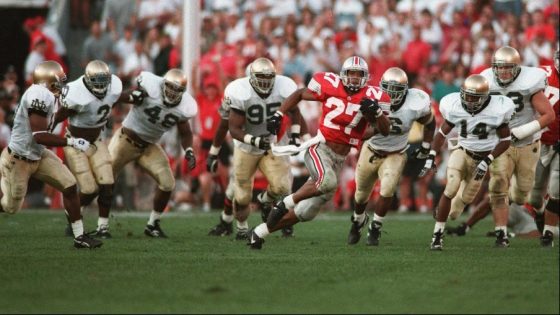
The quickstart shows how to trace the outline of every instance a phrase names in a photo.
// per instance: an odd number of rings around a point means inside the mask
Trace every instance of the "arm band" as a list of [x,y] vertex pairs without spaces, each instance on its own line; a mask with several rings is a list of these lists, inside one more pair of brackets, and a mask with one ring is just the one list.
[[295,124],[291,126],[291,130],[290,128],[292,134],[300,134],[301,130],[301,126],[299,124]]
[[423,147],[421,148],[428,149],[431,147],[431,144],[428,142],[424,141],[425,142],[422,142],[421,146]]
[[511,136],[507,136],[509,137],[501,138],[499,140],[500,142],[507,141],[511,141]]
[[512,129],[511,132],[517,139],[523,139],[541,130],[540,122],[539,124],[538,120],[533,120],[533,121]]
[[438,131],[445,139],[447,137],[447,133],[446,135],[441,128],[441,126]]
[[33,132],[32,135],[33,136],[37,134],[48,133],[50,132],[47,131],[35,131],[37,132]]
[[251,141],[253,137],[251,134],[246,134],[243,139],[243,142],[247,144],[252,145],[252,142]]
[[209,151],[209,154],[212,155],[218,155],[221,148],[222,147],[217,147],[213,145],[212,145]]

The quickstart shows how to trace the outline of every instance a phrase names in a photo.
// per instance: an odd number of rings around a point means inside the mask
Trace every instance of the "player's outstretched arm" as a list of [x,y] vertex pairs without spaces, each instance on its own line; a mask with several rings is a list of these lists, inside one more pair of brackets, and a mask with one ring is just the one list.
[[300,88],[287,97],[282,104],[279,110],[276,111],[273,116],[268,119],[267,124],[267,130],[272,134],[277,134],[280,128],[284,114],[287,113],[292,112],[297,109],[297,104],[302,100],[307,100],[316,101],[317,99],[315,95],[307,88]]
[[436,125],[434,117],[432,113],[431,113],[418,119],[417,122],[424,125],[423,134],[423,139],[421,147],[416,150],[413,154],[415,158],[420,159],[426,159],[428,156],[431,148],[431,144],[434,138],[434,134]]
[[177,124],[179,134],[181,138],[181,143],[182,147],[185,151],[185,159],[187,160],[188,164],[190,170],[194,169],[196,165],[196,159],[192,148],[193,140],[193,134],[190,125],[188,121],[184,121]]
[[270,141],[268,136],[258,135],[254,135],[246,133],[243,128],[245,124],[245,113],[237,108],[231,108],[229,115],[229,130],[232,137],[237,140],[256,147],[263,150],[270,150]]
[[47,117],[40,112],[29,112],[29,120],[33,138],[36,143],[47,146],[60,147],[67,146],[71,146],[81,151],[85,152],[89,148],[90,144],[87,140],[79,138],[64,138],[51,133],[48,130],[48,121]]
[[227,119],[221,119],[215,135],[213,139],[211,148],[210,148],[206,163],[207,163],[207,171],[214,173],[217,171],[218,163],[218,155],[219,153],[228,131],[229,123]]

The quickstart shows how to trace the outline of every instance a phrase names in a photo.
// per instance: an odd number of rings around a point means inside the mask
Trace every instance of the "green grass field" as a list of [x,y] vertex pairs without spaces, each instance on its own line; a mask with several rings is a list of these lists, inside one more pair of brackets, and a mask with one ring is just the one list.
[[[428,251],[434,221],[428,216],[391,214],[386,223],[380,246],[376,248],[367,247],[363,238],[360,244],[352,247],[345,244],[349,225],[349,214],[322,214],[313,222],[296,225],[294,239],[284,239],[275,234],[269,236],[261,251],[250,251],[244,243],[229,238],[214,238],[206,235],[210,227],[217,223],[218,211],[211,214],[172,214],[162,219],[162,225],[170,239],[149,239],[142,234],[148,214],[116,213],[111,222],[113,237],[98,250],[74,250],[71,238],[64,237],[65,218],[61,212],[27,210],[12,216],[0,214],[0,313],[509,313],[559,313],[559,248],[542,249],[536,239],[513,239],[510,249],[493,248],[493,239],[483,236],[492,226],[490,219],[483,220],[467,237],[446,237],[443,252]],[[87,231],[95,228],[96,216],[89,211],[85,218]],[[250,220],[251,225],[258,223],[260,216],[254,213]]]

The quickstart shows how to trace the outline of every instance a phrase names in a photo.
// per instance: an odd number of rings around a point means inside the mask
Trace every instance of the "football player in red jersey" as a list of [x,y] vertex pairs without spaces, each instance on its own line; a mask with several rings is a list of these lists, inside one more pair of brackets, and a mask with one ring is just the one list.
[[268,120],[267,129],[273,134],[277,134],[285,114],[295,109],[300,100],[322,101],[322,116],[320,120],[319,135],[314,139],[316,143],[306,148],[305,163],[311,174],[309,181],[296,191],[275,204],[266,222],[261,224],[250,232],[248,244],[253,249],[261,249],[265,236],[287,225],[292,225],[302,221],[312,220],[317,214],[322,206],[332,197],[338,185],[338,174],[349,151],[360,143],[369,122],[373,124],[377,132],[388,136],[390,129],[390,122],[381,110],[378,101],[390,103],[388,95],[382,92],[380,88],[367,85],[369,78],[369,71],[365,60],[357,56],[353,56],[345,60],[339,75],[332,73],[316,73],[306,88],[299,89],[289,96],[282,104],[279,110]]
[[541,245],[545,247],[552,247],[554,235],[558,236],[559,209],[560,189],[559,185],[560,177],[559,147],[560,117],[560,102],[559,75],[560,61],[559,50],[556,50],[554,57],[554,68],[549,66],[542,67],[547,74],[548,85],[544,92],[545,96],[549,99],[555,114],[555,120],[548,127],[541,137],[542,146],[540,159],[537,165],[535,177],[535,183],[530,195],[529,202],[539,212],[542,219],[544,196],[548,192],[549,198],[544,211],[544,228],[542,232]]

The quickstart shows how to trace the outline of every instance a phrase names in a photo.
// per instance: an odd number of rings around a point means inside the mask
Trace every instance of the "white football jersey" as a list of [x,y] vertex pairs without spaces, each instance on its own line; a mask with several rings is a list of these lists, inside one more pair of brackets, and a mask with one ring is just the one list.
[[412,126],[414,121],[431,113],[430,98],[426,92],[413,88],[408,90],[405,101],[398,110],[392,112],[390,103],[380,102],[379,104],[381,108],[388,117],[391,123],[391,128],[389,136],[384,136],[379,133],[376,134],[368,140],[368,144],[371,148],[390,152],[403,150],[407,146],[408,138],[408,134]]
[[[531,103],[531,97],[536,93],[545,89],[547,85],[547,74],[543,69],[532,67],[521,66],[521,69],[516,79],[504,88],[500,86],[495,78],[491,67],[485,70],[480,74],[486,77],[490,85],[490,95],[503,95],[509,97],[513,102],[515,106],[515,114],[510,123],[510,128],[518,127],[537,119],[538,115]],[[530,136],[511,144],[517,147],[526,145],[540,139],[541,133],[540,131]]]
[[14,116],[14,122],[11,137],[8,146],[14,153],[32,160],[40,160],[43,151],[46,147],[36,143],[33,137],[29,119],[29,113],[37,114],[46,117],[48,121],[48,129],[50,129],[54,121],[55,95],[42,85],[32,84],[23,95],[16,109]]
[[182,99],[178,105],[171,107],[164,104],[162,92],[163,78],[155,75],[149,72],[141,72],[138,78],[138,83],[146,91],[147,95],[142,104],[133,106],[123,122],[123,126],[133,131],[143,140],[150,143],[156,143],[166,131],[173,127],[179,122],[183,122],[195,116],[198,110],[197,104],[193,97],[186,92],[182,94]]
[[[249,81],[249,77],[240,78],[228,84],[224,93],[224,99],[222,107],[234,109],[245,113],[246,121],[244,127],[245,133],[257,136],[270,135],[266,128],[267,121],[280,107],[283,101],[297,89],[297,86],[293,80],[287,77],[281,75],[277,75],[271,93],[266,99],[262,99],[253,88]],[[258,154],[262,154],[266,152],[249,144],[234,140],[234,145],[247,153]],[[285,144],[284,136],[281,142],[279,138],[278,143]]]
[[65,88],[62,94],[62,106],[67,108],[77,113],[69,117],[69,124],[76,127],[83,128],[98,128],[104,126],[107,122],[109,115],[114,104],[120,96],[122,91],[122,81],[116,76],[112,74],[111,82],[106,95],[103,99],[99,99],[89,91],[85,84],[82,76],[76,80],[69,83]]
[[440,111],[444,119],[456,127],[458,134],[458,145],[468,150],[477,152],[490,151],[494,149],[499,141],[496,131],[499,126],[509,123],[515,108],[513,101],[507,97],[499,95],[490,96],[485,107],[479,112],[475,114],[471,114],[466,111],[462,105],[459,91],[446,95],[440,102]]

